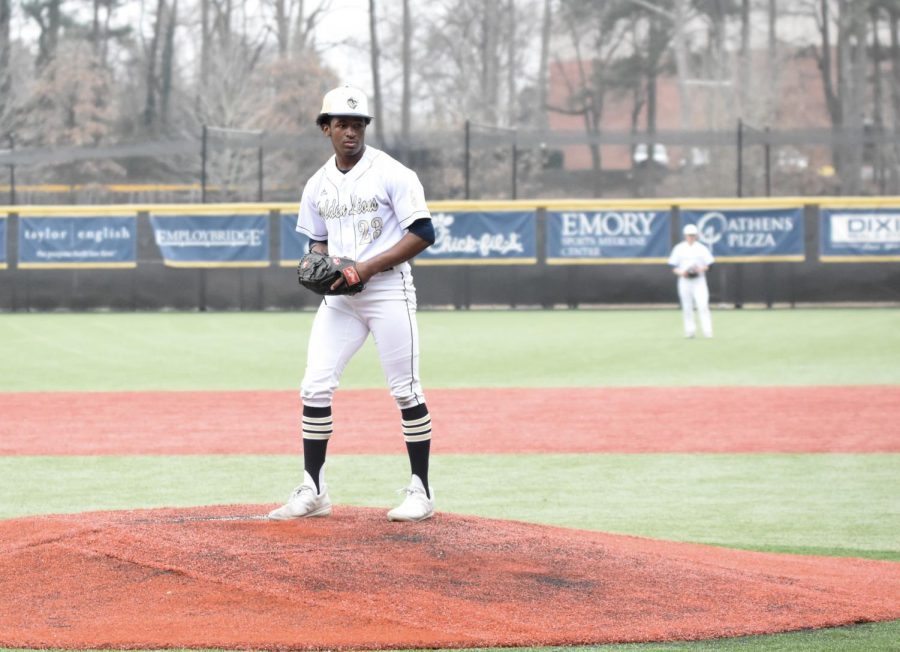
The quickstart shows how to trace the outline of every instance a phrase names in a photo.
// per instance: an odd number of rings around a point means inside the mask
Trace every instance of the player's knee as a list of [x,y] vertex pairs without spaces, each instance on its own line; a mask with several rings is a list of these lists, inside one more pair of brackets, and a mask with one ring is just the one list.
[[400,392],[392,391],[392,395],[397,405],[402,411],[420,405],[424,404],[425,400],[423,395],[419,392],[412,392],[407,389],[407,390]]
[[301,385],[301,398],[304,404],[314,407],[326,407],[331,405],[334,393],[336,389],[337,385],[332,383],[322,382],[313,382],[305,379]]

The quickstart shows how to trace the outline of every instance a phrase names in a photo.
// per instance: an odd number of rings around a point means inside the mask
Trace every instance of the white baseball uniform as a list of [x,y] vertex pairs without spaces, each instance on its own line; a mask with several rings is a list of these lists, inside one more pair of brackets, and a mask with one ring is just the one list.
[[[326,296],[319,306],[309,339],[307,365],[301,388],[304,405],[319,407],[330,406],[345,366],[372,333],[392,396],[402,410],[425,402],[419,378],[419,341],[416,317],[416,294],[409,262],[372,276],[363,291],[355,295]],[[346,174],[339,171],[334,155],[310,179],[303,190],[296,230],[313,240],[328,241],[328,254],[349,257],[361,263],[393,247],[416,220],[431,217],[422,186],[416,174],[385,153],[367,145],[361,159]]]
[[[712,337],[712,324],[709,306],[709,292],[705,274],[702,270],[695,278],[688,278],[679,275],[677,286],[682,312],[685,337],[694,337],[696,330],[694,315],[695,308],[699,316],[701,330],[706,337]],[[710,266],[714,261],[714,257],[708,248],[697,240],[690,244],[686,241],[682,241],[674,247],[668,260],[668,264],[679,271],[684,271],[694,267],[698,268]]]

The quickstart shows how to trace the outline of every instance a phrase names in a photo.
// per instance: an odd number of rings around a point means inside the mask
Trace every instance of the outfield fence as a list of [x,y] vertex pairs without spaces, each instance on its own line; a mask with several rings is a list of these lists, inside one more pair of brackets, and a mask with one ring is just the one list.
[[[666,261],[685,224],[695,224],[717,259],[708,275],[712,304],[724,306],[821,304],[839,302],[900,303],[900,197],[856,198],[833,197],[768,199],[548,200],[432,202],[430,206],[437,235],[436,243],[414,260],[414,271],[422,307],[570,307],[674,304],[677,300],[674,280]],[[0,206],[0,311],[98,310],[253,310],[313,308],[319,299],[297,286],[294,268],[309,244],[294,230],[296,204],[246,203],[238,204],[164,204],[81,206]]]

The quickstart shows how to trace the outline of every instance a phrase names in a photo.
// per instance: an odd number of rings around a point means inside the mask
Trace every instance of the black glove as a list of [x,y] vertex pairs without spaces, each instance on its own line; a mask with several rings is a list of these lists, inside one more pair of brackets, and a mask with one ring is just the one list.
[[[365,287],[360,278],[355,261],[351,259],[314,252],[310,252],[301,259],[298,268],[298,280],[301,285],[314,292],[321,295],[351,295],[359,293]],[[332,291],[331,286],[341,277],[345,281],[336,289]]]
[[686,269],[685,277],[688,278],[696,278],[699,276],[699,272],[696,268],[692,267],[687,270]]

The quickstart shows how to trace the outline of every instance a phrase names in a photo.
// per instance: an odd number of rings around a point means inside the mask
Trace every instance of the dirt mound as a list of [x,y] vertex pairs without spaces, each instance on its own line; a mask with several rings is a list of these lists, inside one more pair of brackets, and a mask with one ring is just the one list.
[[0,647],[117,648],[215,647],[268,649],[541,646],[715,638],[900,618],[900,564],[865,560],[766,554],[444,514],[421,524],[388,523],[382,510],[338,506],[332,518],[276,523],[259,518],[272,506],[245,505],[80,514],[0,520]]

